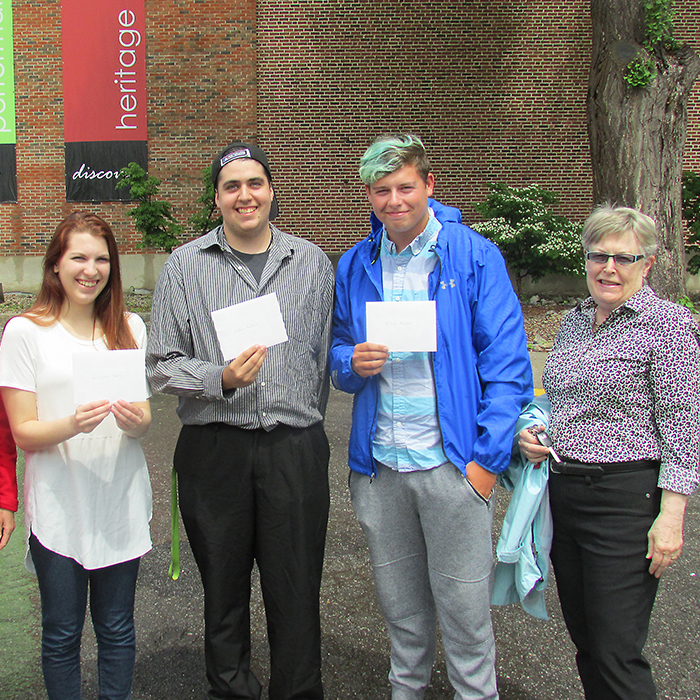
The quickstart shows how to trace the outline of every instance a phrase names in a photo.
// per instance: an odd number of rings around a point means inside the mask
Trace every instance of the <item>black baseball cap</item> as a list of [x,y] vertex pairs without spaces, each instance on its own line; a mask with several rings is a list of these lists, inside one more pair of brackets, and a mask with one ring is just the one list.
[[[217,155],[212,164],[211,171],[211,178],[215,189],[216,189],[219,174],[222,168],[231,161],[239,159],[251,159],[260,163],[265,169],[269,182],[272,183],[272,178],[269,163],[266,153],[260,148],[254,144],[239,142],[235,142],[230,144]],[[269,219],[273,220],[279,213],[276,193],[271,204]]]

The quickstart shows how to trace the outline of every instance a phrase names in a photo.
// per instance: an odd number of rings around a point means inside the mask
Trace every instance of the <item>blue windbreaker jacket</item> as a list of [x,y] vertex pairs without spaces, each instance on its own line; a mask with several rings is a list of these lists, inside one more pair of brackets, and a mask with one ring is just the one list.
[[[443,227],[434,248],[439,260],[429,279],[429,296],[437,302],[437,352],[433,354],[432,362],[437,398],[437,411],[446,455],[465,475],[468,462],[473,461],[495,473],[505,470],[509,463],[515,423],[521,411],[533,398],[532,374],[520,305],[514,292],[501,254],[495,245],[461,223],[461,211],[429,199],[429,204]],[[368,475],[375,473],[372,445],[375,431],[378,400],[378,378],[361,378],[350,368],[354,346],[366,340],[366,301],[381,301],[383,287],[380,254],[382,223],[372,214],[372,233],[342,256],[337,269],[333,337],[330,353],[331,376],[335,388],[354,394],[352,426],[349,447],[349,464],[352,470]]]

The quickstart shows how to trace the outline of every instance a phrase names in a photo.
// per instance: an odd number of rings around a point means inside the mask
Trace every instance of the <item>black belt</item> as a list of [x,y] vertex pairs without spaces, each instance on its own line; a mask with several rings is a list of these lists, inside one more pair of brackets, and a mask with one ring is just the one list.
[[584,463],[565,459],[560,462],[556,462],[550,458],[550,471],[555,474],[566,475],[593,476],[600,476],[606,473],[617,473],[632,472],[653,469],[658,470],[660,467],[660,460],[640,460],[624,462],[600,463]]

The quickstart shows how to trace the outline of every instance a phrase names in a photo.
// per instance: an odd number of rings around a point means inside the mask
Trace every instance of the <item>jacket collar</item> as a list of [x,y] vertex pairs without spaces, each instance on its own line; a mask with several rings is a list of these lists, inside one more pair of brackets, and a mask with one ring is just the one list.
[[[438,236],[438,242],[435,249],[438,253],[443,249],[446,244],[443,234],[445,225],[451,223],[462,224],[462,218],[461,211],[457,208],[444,205],[436,200],[429,198],[428,205],[433,211],[437,220],[442,224],[443,229]],[[371,232],[366,240],[369,246],[369,255],[372,265],[380,256],[383,225],[373,212],[370,214]]]

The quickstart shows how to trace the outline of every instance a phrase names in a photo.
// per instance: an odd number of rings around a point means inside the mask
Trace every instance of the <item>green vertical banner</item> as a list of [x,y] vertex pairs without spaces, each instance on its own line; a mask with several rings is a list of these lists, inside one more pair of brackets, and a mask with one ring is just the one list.
[[15,98],[13,44],[12,0],[0,0],[0,202],[17,202],[16,153]]

